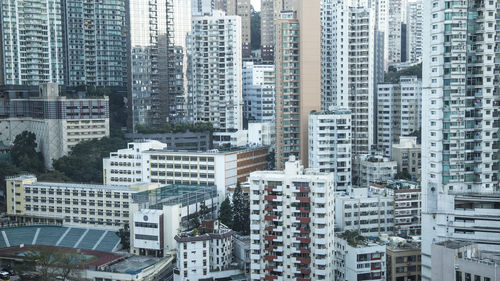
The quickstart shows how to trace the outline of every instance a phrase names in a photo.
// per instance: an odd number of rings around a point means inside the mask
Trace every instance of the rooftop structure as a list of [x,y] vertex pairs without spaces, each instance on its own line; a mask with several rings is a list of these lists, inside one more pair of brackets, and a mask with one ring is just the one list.
[[183,185],[171,185],[165,186],[156,189],[140,192],[133,195],[133,202],[139,204],[140,209],[157,209],[161,210],[164,206],[170,206],[179,204],[182,206],[188,206],[195,203],[217,197],[217,188],[213,186]]
[[336,234],[335,245],[335,280],[345,281],[358,280],[386,280],[386,245],[381,241],[377,239],[372,239],[362,236],[358,232],[347,232]]

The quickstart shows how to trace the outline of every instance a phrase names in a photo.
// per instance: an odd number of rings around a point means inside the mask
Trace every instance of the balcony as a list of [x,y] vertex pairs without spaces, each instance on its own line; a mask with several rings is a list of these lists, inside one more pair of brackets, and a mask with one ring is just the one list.
[[265,231],[270,231],[268,232],[273,231],[274,227],[273,225],[269,225],[271,226],[267,226],[265,229]]
[[275,235],[264,235],[264,240],[268,241],[272,241],[278,237]]
[[264,215],[264,220],[267,221],[273,221],[277,219],[277,216],[270,215],[266,215],[265,217]]
[[295,197],[295,199],[302,203],[310,203],[310,198],[308,197],[304,197],[299,196]]
[[271,202],[277,198],[277,195],[265,195],[264,198],[265,201],[269,201]]
[[296,220],[300,222],[300,223],[307,224],[311,222],[311,218],[307,217],[296,217]]
[[307,258],[297,257],[296,260],[298,263],[305,264],[309,264],[311,263],[311,259],[309,258]]
[[278,257],[276,256],[268,255],[264,255],[264,260],[269,261],[273,261]]
[[299,243],[305,244],[309,244],[311,242],[311,238],[307,237],[298,237],[296,238]]

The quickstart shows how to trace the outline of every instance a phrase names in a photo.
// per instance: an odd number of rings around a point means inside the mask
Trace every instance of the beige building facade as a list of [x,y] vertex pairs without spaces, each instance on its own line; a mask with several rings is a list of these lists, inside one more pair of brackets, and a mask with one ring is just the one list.
[[279,170],[283,169],[285,163],[292,155],[301,160],[304,165],[308,166],[308,115],[314,110],[319,111],[321,107],[321,45],[320,0],[302,1],[295,4],[296,11],[282,11],[279,18],[276,22],[276,51],[275,55],[276,73],[276,95],[277,141],[276,166]]

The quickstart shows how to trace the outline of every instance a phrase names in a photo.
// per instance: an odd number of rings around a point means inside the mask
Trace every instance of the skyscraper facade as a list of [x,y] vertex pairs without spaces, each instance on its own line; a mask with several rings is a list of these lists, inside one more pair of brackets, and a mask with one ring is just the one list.
[[242,129],[242,107],[243,103],[241,79],[242,69],[241,19],[239,16],[226,16],[224,12],[215,10],[211,16],[194,17],[192,21],[192,32],[189,45],[191,72],[189,91],[191,107],[192,120],[196,122],[211,122],[215,130],[221,132],[230,132]]
[[0,66],[0,83],[7,85],[26,85],[37,86],[43,83],[51,82],[60,84],[64,84],[64,59],[61,0],[36,0],[28,1],[6,0],[0,2],[0,28],[2,39],[0,43],[1,47]]
[[227,15],[237,15],[241,17],[241,24],[242,32],[241,30],[242,40],[242,53],[243,57],[249,57],[251,54],[251,5],[250,0],[226,0],[226,11]]
[[361,6],[350,6],[342,1],[323,1],[322,14],[322,41],[321,45],[322,53],[322,80],[321,84],[322,90],[322,106],[325,111],[332,106],[351,109],[352,115],[352,149],[353,155],[369,154],[375,138],[375,102],[376,84],[383,76],[382,64],[378,63],[382,54],[381,42],[375,29],[375,16],[374,9]]
[[275,118],[276,114],[275,109],[275,69],[274,65],[268,64],[258,64],[248,61],[243,63],[242,86],[244,105],[244,117],[248,122],[267,123],[275,123]]
[[103,87],[127,87],[127,38],[128,28],[126,24],[126,1],[120,0],[87,1],[79,0],[61,1],[63,15],[62,19],[64,39],[65,69],[65,81],[67,86],[76,86],[85,85]]
[[317,169],[321,172],[333,173],[335,191],[347,191],[351,186],[351,162],[352,158],[351,151],[351,111],[344,109],[334,109],[329,111],[311,113],[309,116],[309,167]]
[[275,26],[274,25],[274,0],[261,0],[261,14],[260,12],[261,20],[261,56],[264,61],[273,61],[274,59]]
[[423,36],[422,32],[423,18],[423,1],[416,1],[408,2],[406,16],[407,14],[406,22],[406,26],[407,30],[406,35],[407,57],[407,61],[411,63],[417,63],[422,61],[422,44]]
[[129,97],[131,101],[132,120],[134,130],[139,125],[149,127],[156,127],[183,117],[185,110],[184,106],[186,97],[187,77],[186,38],[190,28],[191,17],[189,11],[191,7],[187,1],[171,0],[147,1],[133,0],[128,2],[127,8],[129,24]]
[[[129,1],[128,16],[130,28],[129,34],[130,52],[129,86],[133,124],[134,129],[139,125],[148,126],[160,125],[162,119],[159,114],[160,106],[160,76],[159,72],[160,48],[164,53],[167,49],[165,39],[167,33],[166,14],[166,0],[161,0],[157,2],[148,2],[137,0]],[[161,62],[166,63],[166,59]]]
[[[195,16],[210,15],[214,9],[214,0],[191,0],[192,8],[192,16]],[[217,0],[218,3],[221,3],[218,5],[222,5],[226,2],[225,1]],[[184,1],[188,3],[189,0]],[[221,6],[218,6],[220,10]],[[224,6],[226,5],[222,6],[223,7],[226,7]]]
[[321,55],[320,0],[315,0],[298,2],[296,11],[282,11],[280,17],[276,22],[276,47],[275,51],[276,71],[276,120],[277,136],[276,167],[282,170],[288,158],[292,155],[301,160],[304,165],[308,166],[308,117],[310,112],[314,110],[319,111],[321,106]]
[[500,53],[498,45],[498,21],[499,13],[497,1],[469,1],[424,1],[424,42],[423,53],[427,57],[423,61],[423,95],[422,166],[423,213],[422,224],[423,241],[422,248],[422,280],[431,280],[431,251],[432,243],[450,239],[458,239],[479,243],[479,249],[500,250],[500,229],[498,205],[500,204],[499,173],[499,158],[500,142],[498,136],[500,125],[500,116],[498,111],[500,103],[499,74],[500,64],[498,60]]

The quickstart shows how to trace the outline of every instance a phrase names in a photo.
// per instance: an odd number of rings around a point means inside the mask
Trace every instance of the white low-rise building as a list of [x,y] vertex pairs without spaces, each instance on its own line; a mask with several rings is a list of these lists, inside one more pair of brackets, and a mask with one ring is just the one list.
[[354,159],[355,163],[353,169],[354,174],[358,181],[358,185],[363,188],[368,188],[371,182],[384,181],[390,180],[394,178],[397,173],[397,161],[392,161],[388,158],[378,155],[363,155]]
[[130,211],[134,195],[142,191],[156,189],[159,185],[150,183],[135,183],[121,186],[111,185],[76,184],[66,183],[38,182],[36,177],[32,175],[25,175],[6,179],[7,187],[7,214],[18,222],[23,223],[35,223],[39,222],[60,223],[71,226],[86,227],[93,227],[117,230],[129,223]]
[[174,237],[177,244],[177,265],[174,271],[174,281],[201,280],[213,280],[213,278],[218,278],[229,277],[241,274],[240,270],[231,268],[233,257],[233,231],[224,225],[218,223],[218,221],[203,222],[201,233],[197,230],[189,232],[184,232]]
[[379,281],[386,280],[386,245],[375,240],[372,240],[360,235],[355,232],[345,232],[335,236],[335,280],[340,281],[367,280],[377,280]]
[[354,188],[348,193],[337,193],[335,197],[335,223],[338,230],[345,231],[356,231],[365,236],[377,236],[383,233],[392,234],[394,230],[394,197],[387,195],[374,195],[369,193],[367,188]]
[[175,251],[177,245],[174,238],[178,233],[192,228],[191,221],[200,210],[203,205],[206,206],[209,212],[208,216],[215,217],[219,202],[216,186],[178,185],[162,186],[154,190],[146,191],[139,193],[134,196],[134,202],[131,206],[130,227],[130,253],[135,254],[162,257],[166,256],[171,251]]
[[267,146],[274,147],[276,143],[276,125],[274,122],[262,123],[255,123],[253,122],[248,124],[248,142],[250,145],[254,145]]
[[215,185],[221,194],[225,194],[227,188],[235,185],[239,182],[244,182],[252,171],[261,170],[267,168],[267,161],[268,147],[262,147],[235,149],[228,151],[211,150],[202,152],[198,151],[170,151],[161,142],[148,140],[144,142],[137,142],[129,143],[127,148],[110,153],[110,157],[103,160],[103,175],[105,184],[118,185],[139,182],[150,182],[162,184]]
[[420,235],[421,233],[421,211],[422,205],[421,190],[420,183],[402,180],[392,180],[382,183],[371,183],[369,192],[377,195],[391,197],[394,199],[394,231],[399,235],[407,236]]

